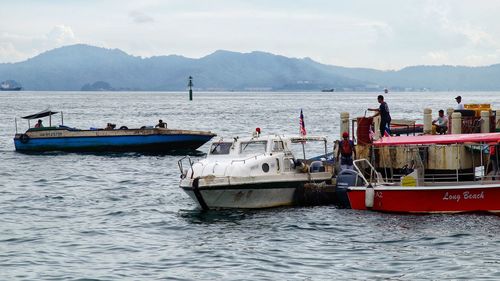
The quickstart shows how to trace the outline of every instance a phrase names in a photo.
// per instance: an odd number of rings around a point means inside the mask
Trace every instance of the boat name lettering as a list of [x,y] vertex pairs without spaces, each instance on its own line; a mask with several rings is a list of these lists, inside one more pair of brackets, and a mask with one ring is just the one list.
[[375,196],[378,198],[383,198],[383,196],[382,192],[375,192]]
[[452,200],[458,202],[463,198],[465,200],[484,199],[484,193],[483,191],[479,193],[472,193],[468,191],[465,191],[461,194],[451,194],[447,192],[444,195],[442,200]]
[[43,137],[58,137],[62,136],[62,132],[48,132],[46,133],[41,133],[40,136]]
[[483,191],[479,193],[471,193],[467,191],[466,191],[462,194],[464,195],[464,199],[484,199],[484,191]]

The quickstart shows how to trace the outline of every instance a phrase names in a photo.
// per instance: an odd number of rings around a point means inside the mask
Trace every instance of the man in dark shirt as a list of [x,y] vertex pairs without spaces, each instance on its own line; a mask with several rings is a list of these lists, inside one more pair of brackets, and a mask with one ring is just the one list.
[[390,127],[391,117],[389,111],[388,104],[384,101],[384,97],[380,94],[377,99],[380,104],[380,105],[378,109],[374,108],[370,108],[367,110],[377,112],[373,117],[380,115],[381,119],[380,126],[380,137],[383,137],[386,130],[390,133]]
[[159,123],[154,127],[157,128],[165,128],[167,127],[167,123],[163,122],[160,118]]

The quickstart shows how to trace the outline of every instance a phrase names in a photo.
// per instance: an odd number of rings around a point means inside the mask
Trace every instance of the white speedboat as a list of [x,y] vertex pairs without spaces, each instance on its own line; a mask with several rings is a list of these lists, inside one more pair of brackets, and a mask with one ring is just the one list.
[[[334,171],[332,162],[327,160],[327,141],[325,137],[290,137],[275,135],[269,136],[257,136],[246,138],[237,138],[229,140],[220,140],[212,143],[205,159],[198,162],[193,163],[189,157],[185,157],[178,162],[181,173],[180,187],[203,209],[222,208],[265,208],[289,205],[294,205],[298,201],[305,189],[314,190],[331,184]],[[323,155],[307,160],[306,155],[312,151]]]

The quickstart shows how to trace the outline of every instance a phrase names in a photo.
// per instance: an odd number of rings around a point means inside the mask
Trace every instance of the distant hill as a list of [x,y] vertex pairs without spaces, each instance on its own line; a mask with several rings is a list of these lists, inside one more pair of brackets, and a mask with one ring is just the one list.
[[226,51],[217,51],[198,60],[175,55],[144,58],[129,55],[119,49],[108,49],[79,44],[54,49],[22,62],[0,64],[0,80],[16,80],[27,90],[102,90],[104,87],[92,87],[96,82],[103,85],[113,85],[113,89],[154,91],[185,90],[188,76],[194,76],[195,89],[208,90],[259,90],[292,91],[296,90],[313,91],[334,88],[338,91],[346,90],[369,91],[379,91],[386,87],[392,90],[500,90],[500,64],[482,67],[444,66],[411,66],[398,71],[383,71],[365,68],[351,68],[321,64],[308,58],[298,59],[262,52],[241,53]]

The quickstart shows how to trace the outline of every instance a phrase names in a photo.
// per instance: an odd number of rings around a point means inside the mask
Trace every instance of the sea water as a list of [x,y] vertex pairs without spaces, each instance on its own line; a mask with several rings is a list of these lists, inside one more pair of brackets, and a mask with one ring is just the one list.
[[[339,137],[339,112],[348,111],[351,117],[364,116],[367,108],[378,107],[375,93],[336,92],[332,93],[194,93],[194,101],[188,101],[188,93],[134,92],[1,92],[0,100],[0,280],[291,280],[378,279],[399,280],[422,279],[500,279],[500,220],[498,216],[480,214],[440,215],[402,215],[340,209],[330,206],[252,210],[199,211],[195,204],[178,186],[180,173],[176,164],[181,155],[146,155],[134,153],[113,154],[65,153],[22,154],[14,152],[15,116],[18,132],[25,132],[28,122],[19,118],[42,110],[50,106],[53,111],[64,111],[64,125],[85,129],[92,127],[101,128],[110,123],[131,128],[157,124],[158,119],[166,120],[169,128],[210,130],[219,134],[215,139],[249,136],[258,126],[264,134],[297,134],[299,130],[299,113],[303,110],[308,135],[325,135],[332,141]],[[500,93],[417,92],[385,94],[393,118],[422,119],[423,108],[432,108],[434,113],[455,105],[454,97],[460,94],[465,103],[491,103],[494,108],[500,108]],[[52,124],[60,124],[60,115],[53,115]],[[194,160],[202,157],[201,153],[193,153]]]

